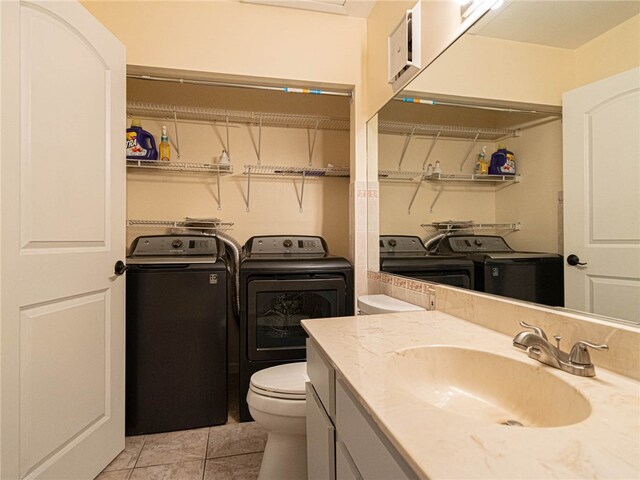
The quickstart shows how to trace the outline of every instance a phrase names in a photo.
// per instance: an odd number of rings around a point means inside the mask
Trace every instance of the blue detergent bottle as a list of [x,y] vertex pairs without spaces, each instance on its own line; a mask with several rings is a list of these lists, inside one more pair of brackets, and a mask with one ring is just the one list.
[[499,144],[498,150],[492,154],[489,166],[488,173],[491,175],[516,175],[516,170],[513,152],[509,151],[503,146]]
[[132,160],[158,160],[158,153],[153,135],[142,129],[140,120],[133,119],[131,123],[131,127],[127,129],[126,136],[126,158]]

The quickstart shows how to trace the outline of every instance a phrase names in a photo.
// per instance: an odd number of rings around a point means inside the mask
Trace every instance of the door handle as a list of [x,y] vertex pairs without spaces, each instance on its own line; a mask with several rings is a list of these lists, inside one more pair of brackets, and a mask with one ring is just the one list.
[[119,276],[125,273],[125,272],[128,268],[125,264],[125,263],[120,260],[118,260],[115,264],[114,269],[114,273]]
[[582,266],[587,265],[587,262],[580,262],[580,260],[578,256],[574,254],[570,254],[567,258],[567,263],[571,266],[575,266],[579,265]]

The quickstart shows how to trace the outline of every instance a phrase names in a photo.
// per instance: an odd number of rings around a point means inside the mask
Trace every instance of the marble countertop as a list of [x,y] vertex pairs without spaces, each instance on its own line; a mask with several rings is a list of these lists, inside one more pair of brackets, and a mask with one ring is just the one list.
[[[303,321],[303,326],[346,382],[379,427],[419,476],[430,479],[469,478],[640,478],[640,382],[596,367],[596,377],[591,378],[575,376],[547,366],[529,358],[526,353],[513,347],[511,337],[438,311],[335,318]],[[391,359],[400,351],[414,346],[456,346],[489,352],[516,360],[555,376],[573,387],[587,399],[591,406],[591,413],[585,420],[571,425],[544,428],[508,427],[452,413],[432,405],[398,387],[398,374]]]

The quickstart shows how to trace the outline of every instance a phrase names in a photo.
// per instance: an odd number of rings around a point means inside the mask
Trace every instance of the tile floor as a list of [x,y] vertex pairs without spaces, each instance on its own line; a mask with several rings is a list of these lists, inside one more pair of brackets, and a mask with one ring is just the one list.
[[[238,423],[237,399],[230,398],[230,411],[227,425],[182,431],[125,437],[125,450],[108,465],[95,480],[253,480],[257,478],[266,440],[266,432],[254,422]],[[230,391],[237,391],[237,383],[230,385]]]

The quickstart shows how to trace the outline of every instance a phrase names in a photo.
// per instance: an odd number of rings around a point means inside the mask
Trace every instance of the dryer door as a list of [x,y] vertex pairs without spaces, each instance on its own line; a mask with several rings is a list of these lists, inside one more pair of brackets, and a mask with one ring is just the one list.
[[308,278],[287,280],[271,279],[257,279],[249,282],[247,290],[247,329],[248,355],[250,360],[268,360],[305,358],[305,344],[307,336],[300,324],[301,320],[340,316],[345,311],[346,285],[344,278],[340,277],[325,278]]

